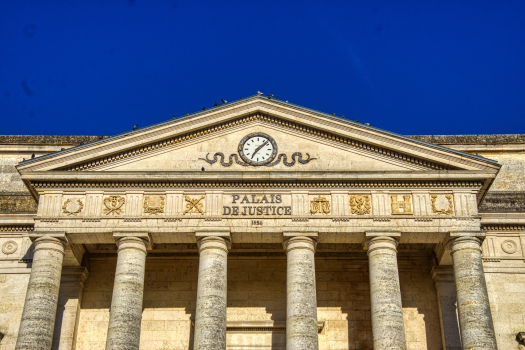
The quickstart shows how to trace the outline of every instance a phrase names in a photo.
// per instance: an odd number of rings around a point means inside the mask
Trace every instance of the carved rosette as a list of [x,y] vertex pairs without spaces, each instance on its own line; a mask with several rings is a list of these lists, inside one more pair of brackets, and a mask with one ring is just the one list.
[[156,215],[157,214],[164,213],[165,200],[165,196],[157,195],[150,195],[144,197],[144,203],[143,207],[144,209],[144,213],[152,214]]
[[125,203],[125,198],[121,196],[109,196],[104,199],[103,203],[105,207],[102,212],[106,215],[118,215],[122,214],[123,209],[122,208]]
[[350,195],[350,210],[351,214],[363,215],[370,214],[371,212],[371,203],[370,196],[366,195]]
[[204,209],[203,204],[201,201],[206,198],[204,197],[206,196],[202,196],[199,198],[192,198],[186,195],[184,198],[186,202],[186,208],[183,214],[194,213],[199,213],[204,216]]
[[81,212],[83,208],[83,202],[79,199],[67,199],[64,203],[62,207],[62,210],[65,215],[70,216],[75,216]]
[[330,202],[324,197],[319,195],[318,197],[314,197],[310,202],[310,214],[329,214],[331,210],[330,207]]
[[18,248],[18,244],[14,241],[6,241],[2,246],[2,251],[5,255],[9,255],[14,253],[16,252]]
[[432,211],[435,213],[445,215],[451,215],[454,213],[453,206],[453,202],[452,195],[439,196],[437,195],[431,195],[432,207]]
[[504,252],[508,254],[513,254],[517,252],[517,245],[515,241],[511,240],[506,240],[501,243],[501,247]]

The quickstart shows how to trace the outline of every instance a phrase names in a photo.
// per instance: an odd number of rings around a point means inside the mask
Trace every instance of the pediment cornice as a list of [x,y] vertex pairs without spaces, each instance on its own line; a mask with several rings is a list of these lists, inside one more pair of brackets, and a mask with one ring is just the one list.
[[432,170],[451,170],[455,169],[474,170],[490,170],[497,172],[499,165],[493,161],[408,138],[358,123],[339,118],[291,104],[257,96],[245,100],[239,101],[188,116],[112,137],[21,163],[18,167],[19,172],[61,170],[80,171],[140,153],[146,152],[238,125],[255,121],[274,123],[311,135],[322,137],[398,159]]

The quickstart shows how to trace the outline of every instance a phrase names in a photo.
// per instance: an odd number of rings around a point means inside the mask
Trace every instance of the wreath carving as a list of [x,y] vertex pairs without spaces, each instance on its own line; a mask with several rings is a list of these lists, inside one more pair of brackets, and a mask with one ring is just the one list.
[[63,213],[67,215],[68,216],[74,216],[81,212],[83,208],[83,204],[81,200],[79,199],[67,199],[64,203],[62,207]]
[[431,195],[432,205],[432,212],[445,215],[449,215],[453,214],[453,204],[452,195],[446,195],[445,197],[448,201],[449,204],[447,209],[440,209],[436,207],[436,202],[438,198],[438,196],[436,195]]

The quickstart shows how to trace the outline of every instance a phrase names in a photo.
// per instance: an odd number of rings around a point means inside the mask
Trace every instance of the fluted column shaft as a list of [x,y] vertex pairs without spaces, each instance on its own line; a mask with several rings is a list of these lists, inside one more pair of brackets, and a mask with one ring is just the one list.
[[406,350],[406,344],[398,270],[397,257],[397,247],[398,241],[394,238],[386,236],[378,236],[367,240],[366,244],[368,249],[371,304],[371,313],[374,344],[374,350]]
[[149,244],[149,239],[143,237],[126,236],[117,238],[118,256],[110,313],[110,317],[106,343],[106,350],[139,350],[144,286],[144,280],[146,256],[146,249]]
[[463,349],[493,350],[497,348],[490,307],[484,274],[481,255],[481,241],[478,237],[465,236],[454,238],[449,242],[453,261],[460,327],[460,331]]
[[52,345],[61,275],[65,247],[67,243],[65,235],[58,235],[50,236],[46,235],[38,238],[33,243],[35,247],[31,272],[25,300],[23,313],[19,329],[18,337],[15,350],[50,350]]
[[227,264],[228,246],[230,242],[229,238],[214,236],[203,237],[198,240],[199,252],[199,263],[196,310],[195,323],[194,346],[195,350],[226,350],[226,320],[227,298]]
[[289,350],[318,350],[317,302],[316,293],[315,261],[314,257],[316,246],[316,240],[309,237],[290,237],[284,243],[286,248],[287,260],[287,309],[286,332],[286,348]]

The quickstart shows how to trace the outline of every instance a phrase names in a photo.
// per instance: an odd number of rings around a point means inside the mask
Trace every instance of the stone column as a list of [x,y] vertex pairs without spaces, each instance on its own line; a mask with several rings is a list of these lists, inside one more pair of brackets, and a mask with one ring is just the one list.
[[406,350],[406,345],[400,287],[397,260],[397,247],[400,234],[393,233],[386,235],[374,233],[367,233],[368,238],[365,244],[368,249],[371,305],[371,315],[373,332],[374,350]]
[[137,233],[117,232],[113,234],[118,247],[118,257],[112,298],[109,323],[106,344],[106,350],[139,350],[143,299],[145,266],[146,258],[146,249],[150,243],[150,238],[148,233]]
[[31,272],[21,321],[15,350],[50,350],[52,345],[61,275],[64,252],[67,241],[65,233],[47,233],[41,234],[35,233],[30,235],[35,247]]
[[441,327],[443,350],[461,350],[461,342],[457,315],[456,302],[456,294],[453,267],[451,266],[434,266],[432,269],[432,276],[435,282],[437,294]]
[[62,271],[62,276],[59,293],[54,333],[53,339],[52,350],[71,350],[75,349],[76,336],[78,325],[80,308],[84,283],[89,273],[86,267],[71,267],[65,266]]
[[314,238],[301,236],[285,238],[284,243],[287,256],[287,309],[286,332],[286,349],[291,350],[319,350],[318,341],[317,308],[315,266],[314,256],[317,242]]
[[478,237],[483,234],[480,232],[476,232],[474,237],[470,232],[470,236],[459,234],[455,237],[451,237],[449,244],[451,251],[453,262],[461,337],[463,349],[495,350],[497,347],[495,335],[486,285],[483,268],[481,254],[481,246],[482,240]]
[[194,335],[194,350],[226,350],[226,321],[227,299],[227,258],[230,241],[229,237],[219,236],[205,236],[198,239],[199,255],[199,262],[197,296]]

